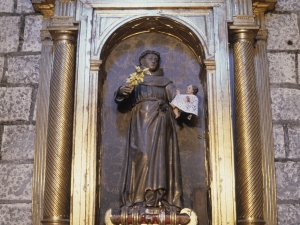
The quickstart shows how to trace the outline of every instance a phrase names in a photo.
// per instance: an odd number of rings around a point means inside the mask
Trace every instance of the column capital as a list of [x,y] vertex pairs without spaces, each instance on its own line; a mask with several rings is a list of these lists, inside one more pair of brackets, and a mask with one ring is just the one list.
[[54,27],[50,26],[52,27],[48,27],[48,29],[51,35],[54,42],[65,41],[67,41],[76,42],[77,40],[78,27]]
[[214,59],[209,59],[211,60],[204,60],[204,64],[206,68],[206,70],[215,70],[216,68],[216,64]]
[[259,26],[242,26],[230,25],[229,28],[229,41],[233,43],[240,40],[244,40],[249,41],[252,43],[253,43],[259,29]]
[[102,65],[102,60],[91,60],[90,63],[90,71],[93,72],[98,72],[100,69],[101,63]]

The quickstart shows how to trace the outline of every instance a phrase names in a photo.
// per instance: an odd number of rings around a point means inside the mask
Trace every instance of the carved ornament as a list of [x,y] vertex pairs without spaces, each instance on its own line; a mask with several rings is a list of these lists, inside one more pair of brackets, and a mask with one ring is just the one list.
[[56,0],[32,0],[32,3],[35,11],[38,12],[42,13],[44,17],[50,17],[54,15],[55,1]]

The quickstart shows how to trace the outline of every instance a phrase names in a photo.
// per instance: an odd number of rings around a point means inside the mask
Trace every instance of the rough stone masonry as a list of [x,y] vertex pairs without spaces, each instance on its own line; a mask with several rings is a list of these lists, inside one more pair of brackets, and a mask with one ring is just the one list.
[[[40,35],[40,30],[42,26],[42,16],[34,12],[30,0],[0,0],[0,224],[20,225],[27,225],[32,224],[31,219],[32,212],[31,208],[32,196],[32,175],[33,161],[36,102],[39,77],[39,66],[41,46]],[[266,15],[266,24],[269,31],[268,51],[272,104],[277,186],[278,214],[279,225],[299,225],[300,217],[300,88],[299,80],[300,48],[300,0],[277,0],[276,10]]]
[[300,59],[299,55],[300,51],[300,0],[277,0],[276,8],[274,12],[266,14],[266,24],[268,31],[268,42],[267,46],[268,52],[272,108],[275,157],[277,191],[278,219],[280,225],[300,225],[300,128],[300,93],[299,76],[300,72],[299,67]]
[[32,224],[32,214],[31,210],[32,196],[32,175],[34,152],[35,112],[35,108],[39,78],[39,67],[41,46],[40,35],[40,31],[42,23],[42,16],[34,12],[32,5],[30,0],[0,0],[0,224],[4,225],[8,224],[12,225],[19,224],[23,225]]

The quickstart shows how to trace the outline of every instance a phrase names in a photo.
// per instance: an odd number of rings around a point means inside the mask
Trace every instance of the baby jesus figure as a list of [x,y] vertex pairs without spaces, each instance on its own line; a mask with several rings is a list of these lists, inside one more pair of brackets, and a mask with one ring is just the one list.
[[186,94],[180,94],[180,93],[177,89],[177,94],[170,104],[172,106],[174,114],[176,119],[180,116],[180,111],[183,111],[190,114],[188,117],[189,121],[191,119],[192,115],[193,114],[197,116],[198,116],[198,98],[196,95],[198,91],[198,88],[195,86],[190,84],[190,85],[187,86]]

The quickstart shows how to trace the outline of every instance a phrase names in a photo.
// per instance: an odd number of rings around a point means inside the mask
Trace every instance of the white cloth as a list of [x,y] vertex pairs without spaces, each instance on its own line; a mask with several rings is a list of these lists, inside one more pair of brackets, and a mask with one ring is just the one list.
[[[176,97],[172,100],[171,104],[175,105],[178,108],[183,111],[187,113],[190,113],[198,116],[198,98],[196,95],[186,94],[178,94],[180,95],[176,95]],[[190,98],[190,102],[187,101],[187,97],[189,97]]]

